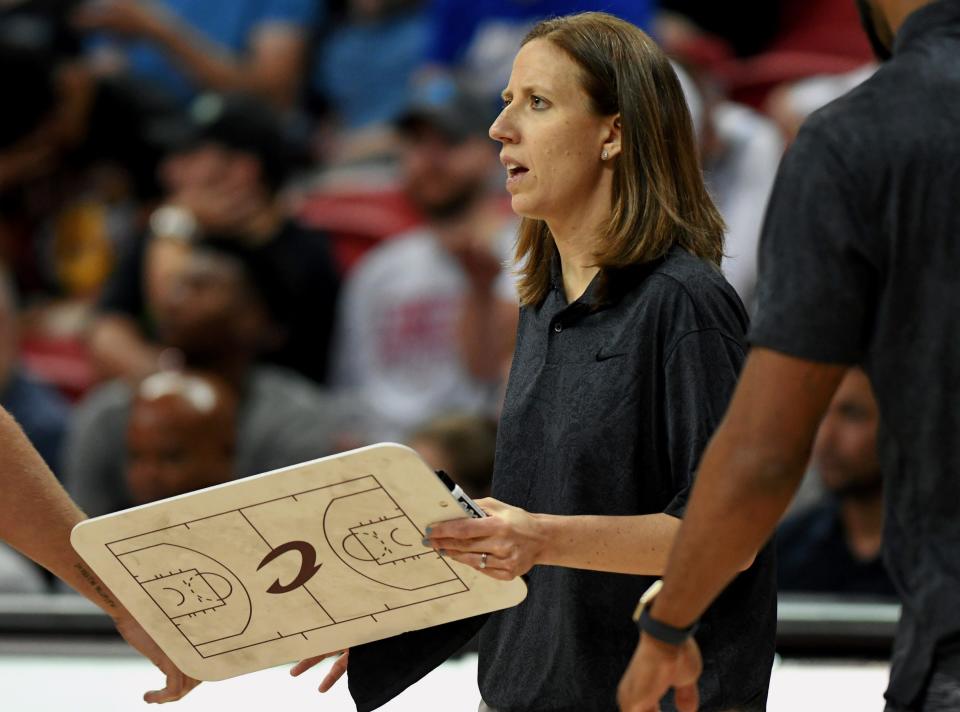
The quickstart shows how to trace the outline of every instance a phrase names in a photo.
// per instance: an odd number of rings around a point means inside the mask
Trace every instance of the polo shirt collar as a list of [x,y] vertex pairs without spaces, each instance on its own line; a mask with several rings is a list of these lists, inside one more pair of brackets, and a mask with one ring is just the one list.
[[[584,293],[576,300],[567,306],[579,305],[593,311],[601,308],[605,305],[600,296],[604,279],[604,274],[601,270],[592,279]],[[565,303],[566,299],[563,282],[561,258],[558,251],[554,249],[551,259],[551,285]]]
[[[642,281],[666,259],[665,255],[645,263],[614,270],[609,269],[598,272],[591,281],[583,295],[567,306],[571,307],[576,305],[589,311],[597,311],[615,304],[623,293]],[[564,290],[561,259],[558,251],[554,249],[551,259],[551,285],[563,302],[567,302]],[[669,252],[680,248],[672,247]]]

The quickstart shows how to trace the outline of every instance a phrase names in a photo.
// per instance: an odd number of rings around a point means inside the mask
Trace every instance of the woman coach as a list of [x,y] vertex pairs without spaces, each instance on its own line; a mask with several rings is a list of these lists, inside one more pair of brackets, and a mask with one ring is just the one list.
[[[437,524],[427,531],[433,547],[498,579],[527,575],[530,595],[520,606],[491,615],[480,633],[479,685],[484,709],[512,712],[584,712],[616,710],[616,686],[638,640],[630,617],[640,595],[663,570],[682,515],[698,461],[728,402],[744,357],[747,319],[743,306],[720,272],[724,225],[703,184],[690,118],[679,83],[666,57],[641,30],[608,14],[588,13],[540,22],[526,37],[514,63],[502,110],[489,132],[500,144],[514,211],[523,217],[517,248],[521,312],[517,343],[498,435],[492,498],[479,501],[490,517]],[[774,649],[775,599],[773,560],[765,548],[707,612],[697,634],[706,668],[699,687],[702,710],[764,710]]]
[[[500,144],[514,211],[523,217],[517,249],[522,309],[517,345],[500,426],[492,499],[480,502],[492,517],[436,525],[429,534],[434,547],[499,579],[528,574],[530,595],[521,606],[492,615],[480,634],[480,690],[486,704],[497,710],[613,710],[618,677],[631,657],[637,634],[629,619],[638,598],[665,564],[699,457],[724,411],[744,356],[746,314],[719,270],[724,226],[703,184],[690,118],[679,83],[666,57],[642,31],[609,15],[590,13],[542,22],[530,32],[516,58],[501,113],[489,132]],[[771,557],[765,550],[704,618],[698,634],[706,669],[700,688],[702,710],[763,709],[773,655],[775,595]]]

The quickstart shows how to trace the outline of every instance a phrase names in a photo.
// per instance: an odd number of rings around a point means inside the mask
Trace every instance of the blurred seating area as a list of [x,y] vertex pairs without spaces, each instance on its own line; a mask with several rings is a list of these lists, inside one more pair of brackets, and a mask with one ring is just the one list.
[[[778,162],[806,116],[871,76],[876,66],[853,0],[745,0],[734,5],[707,0],[9,0],[0,7],[0,263],[0,402],[13,413],[71,494],[92,516],[383,440],[407,442],[479,497],[488,493],[496,422],[516,331],[517,299],[510,263],[517,221],[509,208],[496,144],[486,136],[519,41],[536,21],[549,15],[604,8],[638,24],[655,37],[673,58],[690,106],[709,187],[729,226],[725,273],[749,309],[753,305],[758,237]],[[858,380],[829,416],[810,471],[806,502],[783,527],[784,590],[893,599],[879,560],[879,487],[870,457],[872,397]],[[0,552],[0,593],[53,590],[51,579],[9,551]]]

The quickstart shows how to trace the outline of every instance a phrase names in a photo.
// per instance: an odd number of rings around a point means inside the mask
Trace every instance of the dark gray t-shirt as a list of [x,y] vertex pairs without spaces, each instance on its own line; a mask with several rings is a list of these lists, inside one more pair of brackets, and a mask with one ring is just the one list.
[[944,652],[943,642],[960,634],[960,277],[960,0],[940,0],[911,14],[896,37],[895,56],[866,83],[811,117],[784,159],[768,212],[760,252],[759,310],[750,337],[752,344],[813,361],[864,365],[878,398],[882,423],[878,444],[886,488],[885,561],[903,602],[903,616],[895,647],[888,699],[906,707],[918,696],[938,649]]
[[[714,267],[677,248],[664,259],[611,277],[607,303],[597,301],[597,280],[577,302],[567,304],[555,269],[554,288],[540,307],[522,309],[516,349],[500,426],[493,486],[494,497],[532,512],[562,515],[638,515],[664,512],[681,517],[700,457],[725,411],[743,360],[747,317],[737,295]],[[630,616],[641,593],[652,583],[652,578],[538,565],[529,574],[529,596],[523,604],[491,616],[480,637],[480,691],[486,703],[503,712],[583,712],[616,710],[616,687],[638,641]],[[701,679],[702,710],[720,710],[765,700],[774,650],[775,618],[775,575],[770,547],[761,551],[752,568],[739,576],[704,616],[697,638],[705,657],[705,673]]]

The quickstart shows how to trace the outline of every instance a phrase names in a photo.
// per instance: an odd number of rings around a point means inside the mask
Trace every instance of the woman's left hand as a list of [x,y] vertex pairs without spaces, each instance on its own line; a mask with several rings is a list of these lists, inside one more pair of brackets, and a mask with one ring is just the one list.
[[489,497],[476,502],[489,516],[478,519],[461,519],[434,524],[427,528],[428,544],[443,555],[470,566],[495,579],[510,580],[525,574],[540,561],[546,541],[537,516]]

